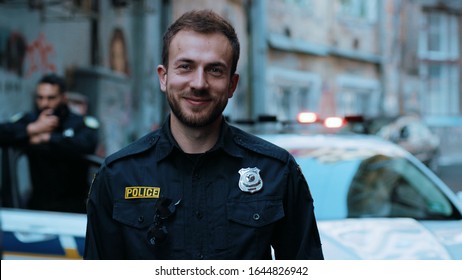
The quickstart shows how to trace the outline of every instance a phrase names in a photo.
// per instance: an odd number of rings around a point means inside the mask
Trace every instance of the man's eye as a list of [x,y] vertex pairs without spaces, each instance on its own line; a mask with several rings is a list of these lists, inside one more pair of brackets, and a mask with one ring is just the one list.
[[181,66],[180,64],[178,68],[183,69],[190,69],[191,68],[189,64],[181,64]]
[[39,100],[53,100],[57,99],[57,96],[36,96],[36,99]]
[[223,73],[224,72],[222,68],[218,67],[211,67],[209,70],[209,72],[215,75],[219,75]]

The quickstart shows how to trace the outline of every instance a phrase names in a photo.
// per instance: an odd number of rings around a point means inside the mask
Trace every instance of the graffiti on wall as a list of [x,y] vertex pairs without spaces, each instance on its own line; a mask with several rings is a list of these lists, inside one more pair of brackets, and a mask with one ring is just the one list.
[[54,46],[49,42],[47,40],[44,33],[40,33],[34,40],[28,43],[24,35],[20,32],[1,29],[0,32],[0,68],[19,77],[29,77],[35,73],[39,73],[56,72],[56,66],[50,59],[55,53]]
[[28,68],[26,76],[29,76],[36,72],[44,73],[51,72],[56,72],[56,65],[49,60],[50,56],[55,54],[54,48],[52,44],[47,41],[44,34],[40,33],[38,37],[28,45],[27,50],[27,56]]
[[56,66],[52,61],[53,55],[55,54],[54,47],[45,37],[43,33],[39,34],[36,38],[29,42],[23,33],[0,27],[0,121],[7,119],[17,112],[29,109],[32,103],[30,92],[30,88],[33,81],[30,78],[35,74],[42,74],[48,72],[56,72]]

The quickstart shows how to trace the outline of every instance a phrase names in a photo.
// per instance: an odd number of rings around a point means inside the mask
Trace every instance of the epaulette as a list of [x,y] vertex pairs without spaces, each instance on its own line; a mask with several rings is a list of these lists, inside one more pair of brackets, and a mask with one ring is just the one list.
[[89,116],[84,116],[84,122],[87,127],[94,129],[98,129],[100,127],[100,123],[99,122],[95,117]]
[[18,121],[25,116],[25,113],[23,112],[19,112],[21,113],[17,113],[13,115],[10,119],[10,122],[14,123]]
[[234,135],[233,139],[236,144],[242,147],[252,151],[256,153],[274,158],[279,160],[285,162],[289,159],[289,153],[284,149],[268,141],[243,131],[241,129],[234,127],[230,127],[233,131]]
[[109,165],[114,162],[120,159],[144,152],[154,146],[159,138],[158,134],[153,131],[118,151],[108,156],[105,161],[106,165]]

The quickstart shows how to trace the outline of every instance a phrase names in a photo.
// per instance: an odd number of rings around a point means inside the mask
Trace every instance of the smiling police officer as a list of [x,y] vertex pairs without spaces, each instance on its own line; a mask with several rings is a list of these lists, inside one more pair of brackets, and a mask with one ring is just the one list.
[[233,27],[224,19],[212,11],[204,10],[187,12],[171,25],[164,36],[162,62],[157,69],[161,89],[166,95],[172,112],[162,127],[107,158],[92,184],[87,205],[88,219],[84,259],[271,259],[273,247],[276,259],[322,259],[323,255],[313,208],[313,201],[306,181],[294,159],[287,151],[231,126],[224,120],[222,113],[235,90],[239,79],[236,69],[240,51],[239,42]]

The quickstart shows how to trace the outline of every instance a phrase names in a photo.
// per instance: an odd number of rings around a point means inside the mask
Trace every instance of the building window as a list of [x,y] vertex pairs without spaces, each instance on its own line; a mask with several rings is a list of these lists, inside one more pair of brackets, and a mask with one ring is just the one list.
[[341,93],[341,105],[339,109],[341,112],[340,116],[357,115],[365,115],[369,114],[369,110],[370,108],[369,104],[371,104],[371,96],[370,91],[351,88],[344,88]]
[[295,120],[298,113],[304,111],[319,111],[320,87],[320,77],[309,72],[298,71],[273,67],[268,70],[268,92],[270,93],[268,97],[268,114],[276,115],[279,120]]
[[373,23],[377,21],[377,0],[339,0],[340,8],[340,15],[346,18],[365,21]]
[[295,20],[301,17],[301,18],[306,19],[307,15],[308,17],[312,16],[315,10],[314,8],[315,4],[313,0],[269,0],[267,4],[269,9],[273,15],[283,15],[283,18],[289,18]]
[[460,114],[459,101],[459,94],[460,66],[459,41],[458,18],[454,15],[439,11],[429,11],[425,14],[424,23],[419,42],[420,73],[421,81],[421,103],[422,113],[428,115],[455,115]]
[[459,68],[457,65],[437,62],[427,62],[421,64],[422,86],[422,110],[425,115],[458,115],[460,111],[458,106],[459,102],[458,87],[459,89]]
[[336,113],[338,116],[357,115],[362,115],[370,117],[375,116],[379,114],[379,101],[380,89],[379,82],[375,80],[362,78],[353,76],[348,76],[340,76],[337,81],[339,90],[336,96]]
[[457,59],[459,55],[459,48],[458,24],[458,19],[455,15],[451,15],[441,12],[428,12],[425,17],[425,26],[422,38],[422,43],[421,54],[424,58],[429,59],[443,60],[450,59]]
[[289,5],[293,5],[302,8],[310,8],[312,5],[312,0],[285,0],[284,2]]

